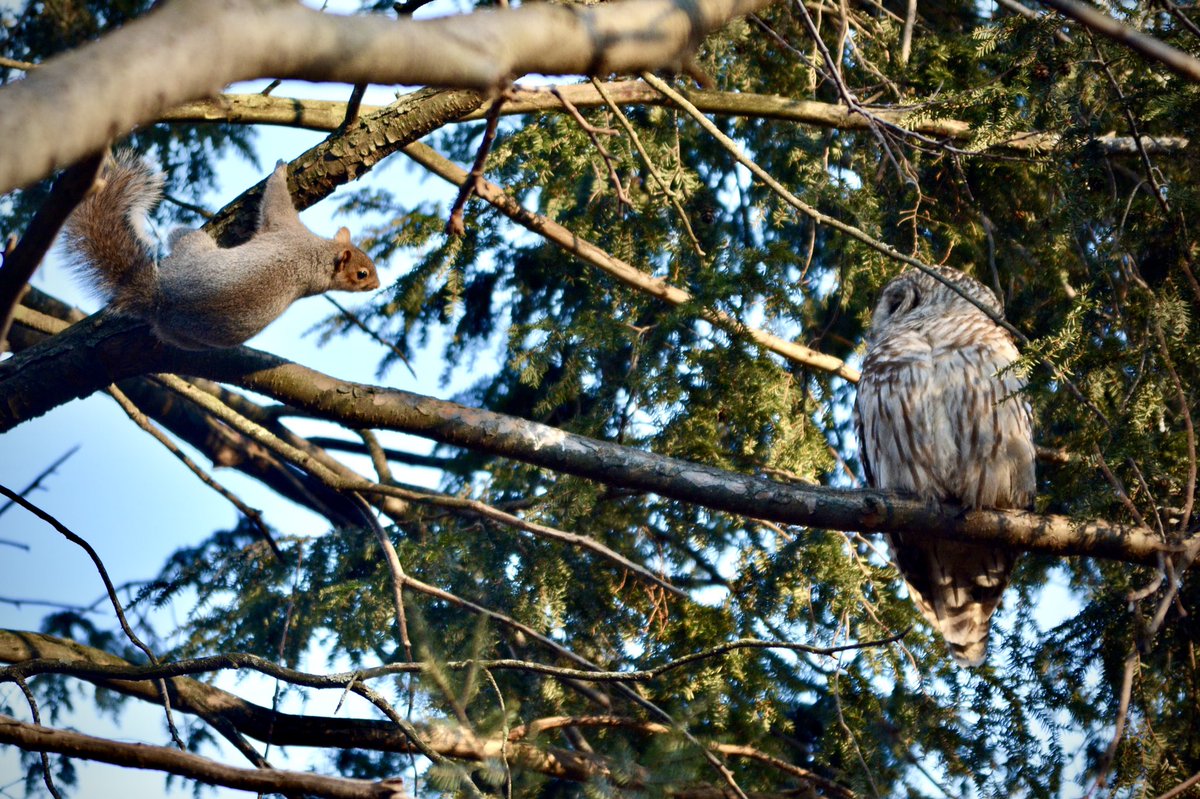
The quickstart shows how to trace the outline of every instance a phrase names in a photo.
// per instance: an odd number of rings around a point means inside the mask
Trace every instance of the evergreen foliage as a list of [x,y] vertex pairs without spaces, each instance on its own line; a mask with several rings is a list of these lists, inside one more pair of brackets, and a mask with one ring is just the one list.
[[[819,782],[726,752],[740,788],[775,795],[1077,797],[1100,774],[1111,796],[1158,796],[1200,769],[1200,590],[1190,572],[1155,583],[1155,569],[1091,559],[1025,556],[1000,614],[985,667],[959,670],[911,604],[879,538],[778,526],[447,447],[444,489],[601,542],[685,589],[691,598],[673,597],[583,550],[528,535],[482,517],[419,504],[389,532],[408,574],[511,618],[607,670],[650,669],[742,637],[828,646],[903,636],[898,641],[830,656],[746,648],[667,671],[634,690],[674,718],[674,727],[612,684],[581,683],[520,670],[448,668],[450,662],[504,658],[574,665],[529,636],[446,601],[406,591],[410,633],[424,673],[373,685],[417,718],[496,738],[538,718],[580,717],[578,725],[522,740],[594,753],[607,765],[586,782],[557,779],[502,759],[433,763],[417,781],[420,796],[665,797],[697,784],[724,786],[698,745],[739,744],[817,775]],[[969,141],[910,134],[893,125],[834,130],[752,115],[716,117],[717,124],[774,177],[810,204],[925,262],[953,265],[996,289],[1023,344],[1039,445],[1070,456],[1039,463],[1038,511],[1148,525],[1175,543],[1196,531],[1194,386],[1200,385],[1196,224],[1200,211],[1200,87],[1076,25],[1064,40],[1061,17],[1016,15],[991,4],[922,0],[908,62],[900,59],[905,3],[806,6],[859,103],[916,110],[907,121],[961,119],[972,127]],[[377,300],[365,322],[406,354],[432,346],[443,329],[445,374],[480,375],[457,401],[729,470],[847,488],[859,483],[848,381],[780,358],[699,318],[706,307],[853,362],[878,291],[903,265],[798,213],[744,170],[687,116],[668,104],[621,107],[673,197],[665,195],[611,109],[582,110],[602,135],[630,204],[620,202],[603,157],[571,115],[555,112],[503,118],[486,177],[606,252],[691,292],[693,303],[675,308],[615,281],[520,228],[478,199],[468,203],[464,237],[443,234],[447,209],[419,199],[362,192],[349,203],[392,220],[373,231],[372,256],[411,266]],[[403,661],[383,556],[369,529],[340,528],[307,540],[276,531],[288,561],[277,561],[247,525],[178,551],[138,601],[177,604],[187,624],[156,649],[163,660],[226,652],[251,652],[293,668],[312,668],[314,650],[351,669]],[[780,2],[704,41],[695,64],[723,90],[840,103],[840,94],[806,31],[800,5]],[[6,57],[39,60],[141,12],[150,3],[71,2],[30,6],[2,50]],[[252,144],[244,127],[166,125],[138,133],[132,141],[202,188],[217,153]],[[1200,36],[1158,6],[1106,9],[1174,47],[1200,54]],[[397,753],[331,750],[330,771],[377,779],[425,767]],[[83,618],[57,613],[44,629],[139,660],[108,630],[87,629]],[[463,123],[440,130],[431,143],[459,164],[473,161],[484,123]],[[1111,152],[1098,139],[1111,132],[1188,138],[1183,152]],[[4,202],[6,229],[19,229],[44,194],[36,187]],[[1127,659],[1135,662],[1126,728],[1108,762]],[[1002,145],[1031,130],[1056,134],[1055,145],[1039,152]],[[34,687],[65,702],[64,682],[39,678]],[[1065,591],[1079,612],[1055,612]],[[399,357],[383,353],[380,374]]]

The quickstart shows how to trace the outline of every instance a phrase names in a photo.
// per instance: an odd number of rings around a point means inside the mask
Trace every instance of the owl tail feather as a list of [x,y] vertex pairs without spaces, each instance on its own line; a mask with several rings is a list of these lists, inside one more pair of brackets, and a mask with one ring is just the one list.
[[952,616],[947,615],[931,620],[945,639],[951,655],[958,665],[966,667],[979,667],[986,658],[992,611],[995,606],[987,609],[977,603],[972,603],[967,606],[959,609],[959,614]]
[[915,603],[922,614],[943,637],[953,658],[960,666],[977,667],[985,660],[992,616],[999,605],[1013,566],[1012,555],[1002,550],[949,541],[928,541],[917,543],[909,537],[897,548],[897,536],[893,535],[893,552]]

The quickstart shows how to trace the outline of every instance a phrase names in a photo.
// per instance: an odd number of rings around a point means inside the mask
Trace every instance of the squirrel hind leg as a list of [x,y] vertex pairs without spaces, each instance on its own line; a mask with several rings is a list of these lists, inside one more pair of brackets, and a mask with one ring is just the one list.
[[201,230],[195,230],[184,227],[174,229],[169,235],[168,242],[172,256],[185,253],[200,253],[218,249],[218,245],[208,234]]
[[287,162],[280,161],[267,180],[260,202],[257,232],[267,232],[300,228],[304,229],[287,185],[288,175]]

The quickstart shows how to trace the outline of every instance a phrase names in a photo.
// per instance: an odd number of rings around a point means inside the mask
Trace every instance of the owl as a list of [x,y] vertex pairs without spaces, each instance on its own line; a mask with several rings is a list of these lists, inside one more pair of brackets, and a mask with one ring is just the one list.
[[[1035,495],[1035,454],[1030,407],[1019,394],[1024,382],[1007,367],[1019,357],[1012,336],[969,300],[1001,317],[1004,308],[991,290],[958,270],[942,267],[934,269],[949,285],[920,270],[906,270],[887,284],[873,314],[855,405],[855,421],[868,485],[973,508],[1030,509]],[[975,667],[984,661],[991,619],[1009,579],[1016,555],[1006,549],[927,537],[915,532],[896,532],[888,535],[893,557],[921,614],[941,633],[958,664]]]

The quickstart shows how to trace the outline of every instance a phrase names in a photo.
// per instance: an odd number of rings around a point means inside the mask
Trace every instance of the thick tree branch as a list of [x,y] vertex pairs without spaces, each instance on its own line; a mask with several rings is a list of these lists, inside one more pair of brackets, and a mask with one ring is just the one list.
[[660,68],[675,64],[705,36],[734,18],[764,6],[767,0],[628,0],[592,6],[540,4],[425,20],[323,14],[287,0],[176,0],[91,44],[50,60],[19,82],[0,88],[0,140],[6,143],[5,157],[0,160],[0,194],[30,183],[102,147],[107,139],[152,121],[176,104],[214,94],[230,82],[265,77],[356,83],[417,84],[489,89],[523,74],[602,74]]
[[0,433],[65,402],[91,393],[119,379],[151,372],[168,371],[222,381],[270,396],[291,406],[351,428],[388,429],[422,436],[443,443],[511,458],[620,487],[656,493],[667,498],[755,518],[818,528],[869,532],[903,531],[1062,555],[1079,555],[1153,564],[1166,545],[1149,529],[1102,521],[1085,521],[1013,511],[966,511],[954,505],[936,505],[889,492],[841,490],[775,482],[650,453],[570,433],[541,424],[402,391],[339,380],[272,355],[247,348],[205,352],[184,352],[159,343],[136,320],[100,313],[0,365]]
[[191,753],[165,747],[126,743],[23,722],[0,714],[0,741],[31,751],[50,752],[128,767],[163,771],[206,783],[262,793],[308,794],[333,799],[398,799],[405,796],[401,780],[373,782],[274,769],[251,769],[231,767]]
[[[163,113],[162,122],[227,122],[247,124],[267,124],[328,131],[336,130],[347,109],[344,102],[273,97],[259,94],[225,94],[212,99],[182,104]],[[773,95],[705,90],[680,91],[700,110],[713,115],[775,119],[829,129],[864,130],[869,127],[868,119],[840,105]],[[976,131],[967,121],[948,118],[930,118],[928,109],[913,110],[868,105],[867,109],[873,118],[922,135],[969,143]],[[625,80],[602,84],[617,105],[670,105],[669,101],[642,80]],[[519,90],[501,107],[501,115],[563,112],[562,104],[548,91]],[[1005,141],[990,144],[987,150],[1005,150],[1034,154],[1051,152],[1063,142],[1059,133],[1034,131],[1017,134]],[[590,84],[574,84],[555,87],[577,108],[597,108],[606,105],[602,94]],[[1107,134],[1090,139],[1089,145],[1111,155],[1137,155],[1137,143],[1132,137]],[[1190,141],[1182,136],[1143,136],[1140,143],[1151,153],[1183,153]],[[485,102],[459,118],[459,122],[483,119]],[[378,111],[383,107],[362,105],[363,114]]]
[[64,171],[55,182],[49,196],[36,213],[24,235],[12,250],[5,252],[0,273],[0,353],[5,350],[14,311],[26,286],[52,244],[66,218],[93,185],[102,160],[101,154],[93,154]]
[[[301,686],[344,690],[350,680],[364,680],[425,668],[420,664],[391,664],[350,674],[313,675],[291,670],[250,655],[231,654],[154,667],[138,667],[106,652],[51,635],[0,629],[0,663],[11,663],[10,677],[20,678],[49,673],[73,676],[131,697],[152,701],[147,679],[170,675],[176,705],[181,711],[223,718],[247,735],[261,740],[266,733],[279,745],[351,748],[406,752],[415,748],[408,736],[392,723],[372,720],[296,716],[257,706],[212,685],[182,676],[224,668],[251,668]],[[503,751],[514,765],[563,779],[583,781],[609,775],[610,766],[604,757],[554,747],[536,746],[520,739],[536,737],[538,731],[553,729],[558,719],[540,719],[501,738],[480,738],[463,729],[434,724],[412,726],[433,756],[476,761],[499,757]],[[783,647],[828,654],[886,642],[874,642],[828,649],[775,642],[749,640],[735,642],[639,673],[643,679],[737,648]],[[441,664],[445,668],[516,668],[563,677],[570,674],[580,679],[610,678],[622,682],[630,677],[621,671],[599,674],[514,661],[484,661]],[[772,759],[771,764],[836,796],[852,797],[846,789],[807,771]],[[717,752],[760,760],[766,756],[752,748],[718,743],[708,745]],[[720,797],[718,793],[704,785],[667,791],[673,796]],[[670,734],[670,725],[630,719],[627,724],[639,725],[642,731],[653,734]]]
[[1159,62],[1175,73],[1190,80],[1200,82],[1200,60],[1157,39],[1140,32],[1087,5],[1076,0],[1040,0],[1043,4],[1056,10],[1063,15],[1080,23],[1089,29],[1112,39],[1150,59]]
[[[349,500],[329,489],[318,480],[283,463],[268,450],[215,419],[192,403],[183,401],[148,377],[135,377],[118,383],[119,388],[151,418],[206,456],[215,466],[235,469],[260,482],[279,495],[326,518],[334,526],[350,526],[362,523],[361,514]],[[36,332],[22,325],[14,327],[12,335],[15,351],[23,351],[62,328],[60,318],[77,321],[85,316],[35,288],[31,288],[23,302],[48,316],[44,332]],[[282,433],[277,423],[267,420],[265,411],[260,408],[254,416],[278,435]],[[394,519],[396,510],[381,499],[381,507]],[[238,409],[244,414],[251,414],[250,402],[244,401]],[[319,445],[308,443],[315,456],[319,455]],[[232,392],[226,392],[224,399],[231,399]],[[332,457],[324,456],[325,460],[337,463]]]

